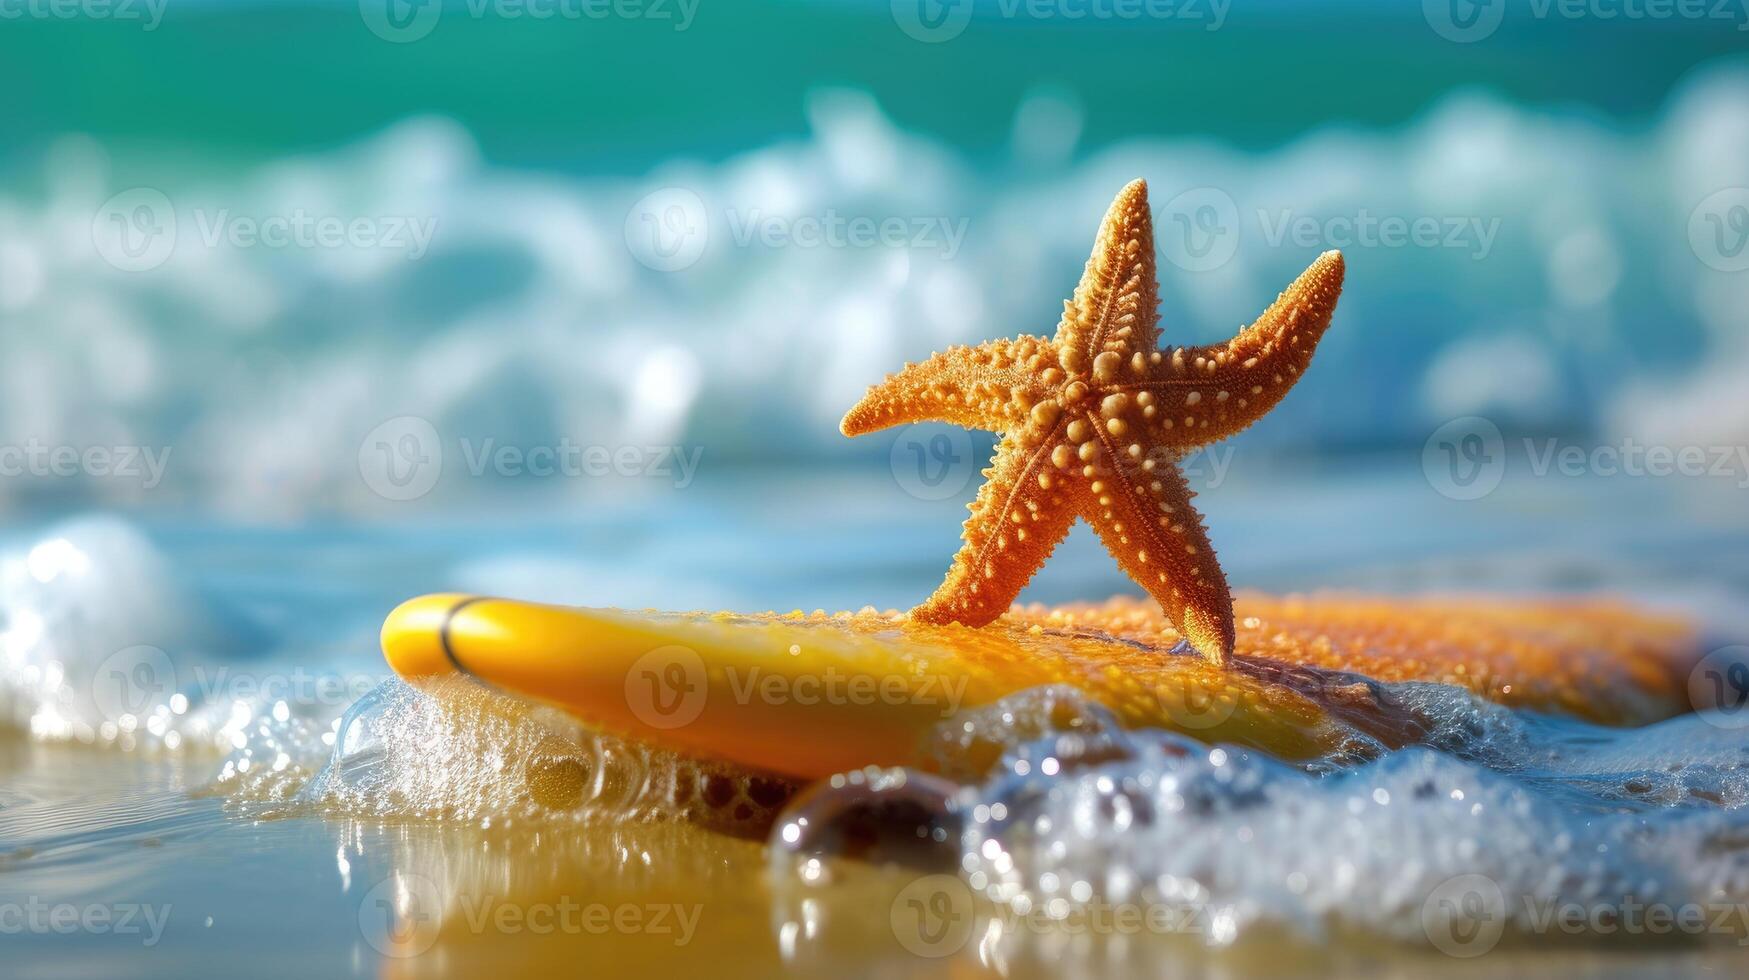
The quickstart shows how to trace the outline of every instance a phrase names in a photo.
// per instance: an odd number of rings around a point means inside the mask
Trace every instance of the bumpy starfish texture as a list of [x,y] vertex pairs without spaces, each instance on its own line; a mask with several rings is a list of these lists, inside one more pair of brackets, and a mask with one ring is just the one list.
[[1177,630],[1203,655],[1220,663],[1232,652],[1235,636],[1230,592],[1178,464],[1183,454],[1247,428],[1277,404],[1304,371],[1334,312],[1345,272],[1340,252],[1325,252],[1250,326],[1222,345],[1159,350],[1158,297],[1152,224],[1144,181],[1136,180],[1120,191],[1104,218],[1089,262],[1052,338],[1026,336],[948,350],[906,367],[871,389],[840,423],[849,437],[899,424],[936,420],[1003,433],[963,532],[963,545],[940,588],[911,614],[919,621],[983,626],[1003,613],[1079,517],[1088,521],[1123,569],[1158,601]]

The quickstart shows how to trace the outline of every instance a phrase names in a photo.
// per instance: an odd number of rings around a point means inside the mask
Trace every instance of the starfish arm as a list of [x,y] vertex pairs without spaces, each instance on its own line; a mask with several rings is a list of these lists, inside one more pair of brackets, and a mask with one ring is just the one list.
[[1122,568],[1158,601],[1176,628],[1200,654],[1220,664],[1231,654],[1236,637],[1230,591],[1199,514],[1190,503],[1194,495],[1174,463],[1165,463],[1148,472],[1125,460],[1107,434],[1096,433],[1102,448],[1097,487],[1084,503],[1083,514]]
[[[1153,229],[1144,180],[1134,180],[1120,191],[1104,217],[1093,250],[1072,299],[1066,302],[1056,336],[1065,369],[1073,373],[1094,366],[1107,375],[1139,353],[1145,356],[1158,345],[1158,296]],[[1101,354],[1112,355],[1100,362]]]
[[1164,357],[1148,380],[1118,388],[1152,392],[1159,401],[1156,436],[1165,444],[1181,450],[1231,436],[1250,426],[1280,402],[1308,366],[1319,342],[1330,323],[1343,285],[1345,266],[1340,251],[1327,251],[1314,261],[1254,323],[1223,344],[1179,349]]
[[963,544],[940,587],[911,613],[914,619],[927,623],[959,623],[974,627],[985,625],[1001,615],[1070,530],[1076,515],[1065,486],[1066,477],[1053,467],[1049,456],[1061,424],[1055,425],[1036,443],[1026,448],[1016,434],[1005,436],[998,449],[964,527]]
[[1044,399],[1044,386],[1033,379],[1039,365],[1053,356],[1043,338],[1023,337],[1017,339],[992,341],[975,346],[954,346],[919,363],[910,364],[871,388],[843,418],[840,429],[845,436],[855,436],[896,425],[925,421],[938,421],[993,431],[1005,431],[1022,426],[1032,405]]

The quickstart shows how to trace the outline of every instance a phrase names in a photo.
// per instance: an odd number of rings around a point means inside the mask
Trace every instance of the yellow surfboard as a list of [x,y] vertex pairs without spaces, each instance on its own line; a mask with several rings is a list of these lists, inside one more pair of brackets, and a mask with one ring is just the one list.
[[1392,746],[1413,742],[1424,724],[1383,682],[1430,681],[1457,685],[1489,700],[1609,724],[1643,724],[1687,710],[1685,678],[1700,651],[1687,624],[1607,602],[1238,595],[1236,656],[1217,667],[1187,649],[1154,605],[1124,598],[1097,605],[1018,608],[988,627],[921,626],[899,613],[679,614],[556,606],[442,593],[410,600],[391,613],[382,629],[382,647],[393,670],[408,680],[460,673],[499,689],[559,707],[595,727],[689,753],[793,777],[813,778],[870,765],[926,765],[929,744],[963,713],[1032,687],[1067,685],[1111,709],[1126,725],[1168,728],[1211,741],[1254,746],[1286,759],[1313,758],[1358,731]]

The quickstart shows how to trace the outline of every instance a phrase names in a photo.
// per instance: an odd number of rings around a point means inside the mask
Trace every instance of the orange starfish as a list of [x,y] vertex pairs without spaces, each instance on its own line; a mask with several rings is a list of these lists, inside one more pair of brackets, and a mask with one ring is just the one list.
[[1186,452],[1244,430],[1275,405],[1300,376],[1331,319],[1344,278],[1341,253],[1325,252],[1249,327],[1224,344],[1160,351],[1153,233],[1144,181],[1136,180],[1120,191],[1104,218],[1090,260],[1052,339],[1028,336],[948,349],[886,378],[845,415],[840,430],[849,437],[896,425],[933,419],[1004,434],[964,527],[963,545],[940,588],[911,614],[919,621],[983,626],[1000,616],[1080,516],[1089,522],[1123,569],[1159,602],[1178,631],[1204,656],[1222,663],[1236,642],[1231,594],[1177,462]]

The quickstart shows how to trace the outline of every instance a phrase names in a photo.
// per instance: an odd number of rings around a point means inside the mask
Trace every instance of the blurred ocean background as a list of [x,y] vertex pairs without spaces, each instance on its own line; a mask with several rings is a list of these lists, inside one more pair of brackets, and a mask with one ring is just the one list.
[[[11,462],[0,499],[15,514],[109,505],[272,521],[586,498],[615,479],[546,479],[480,459],[498,447],[681,447],[699,456],[695,486],[747,466],[889,465],[892,438],[841,439],[835,421],[869,382],[946,344],[1053,329],[1106,202],[1128,178],[1148,178],[1156,211],[1167,342],[1204,344],[1230,335],[1326,246],[1347,251],[1352,279],[1318,362],[1283,410],[1232,445],[1276,464],[1419,450],[1441,423],[1474,414],[1516,432],[1579,442],[1749,443],[1749,405],[1737,381],[1749,364],[1749,63],[1744,20],[1564,18],[1508,4],[1498,28],[1470,42],[1449,40],[1432,3],[1289,3],[1177,4],[1166,18],[1035,17],[982,2],[932,36],[884,1],[700,5],[633,5],[640,17],[508,15],[462,4],[405,6],[417,20],[400,35],[353,4],[168,2],[160,20],[12,18],[0,32],[0,331],[0,445],[138,448],[161,468]],[[428,493],[388,500],[361,478],[361,450],[407,467],[430,453],[444,451]]]

